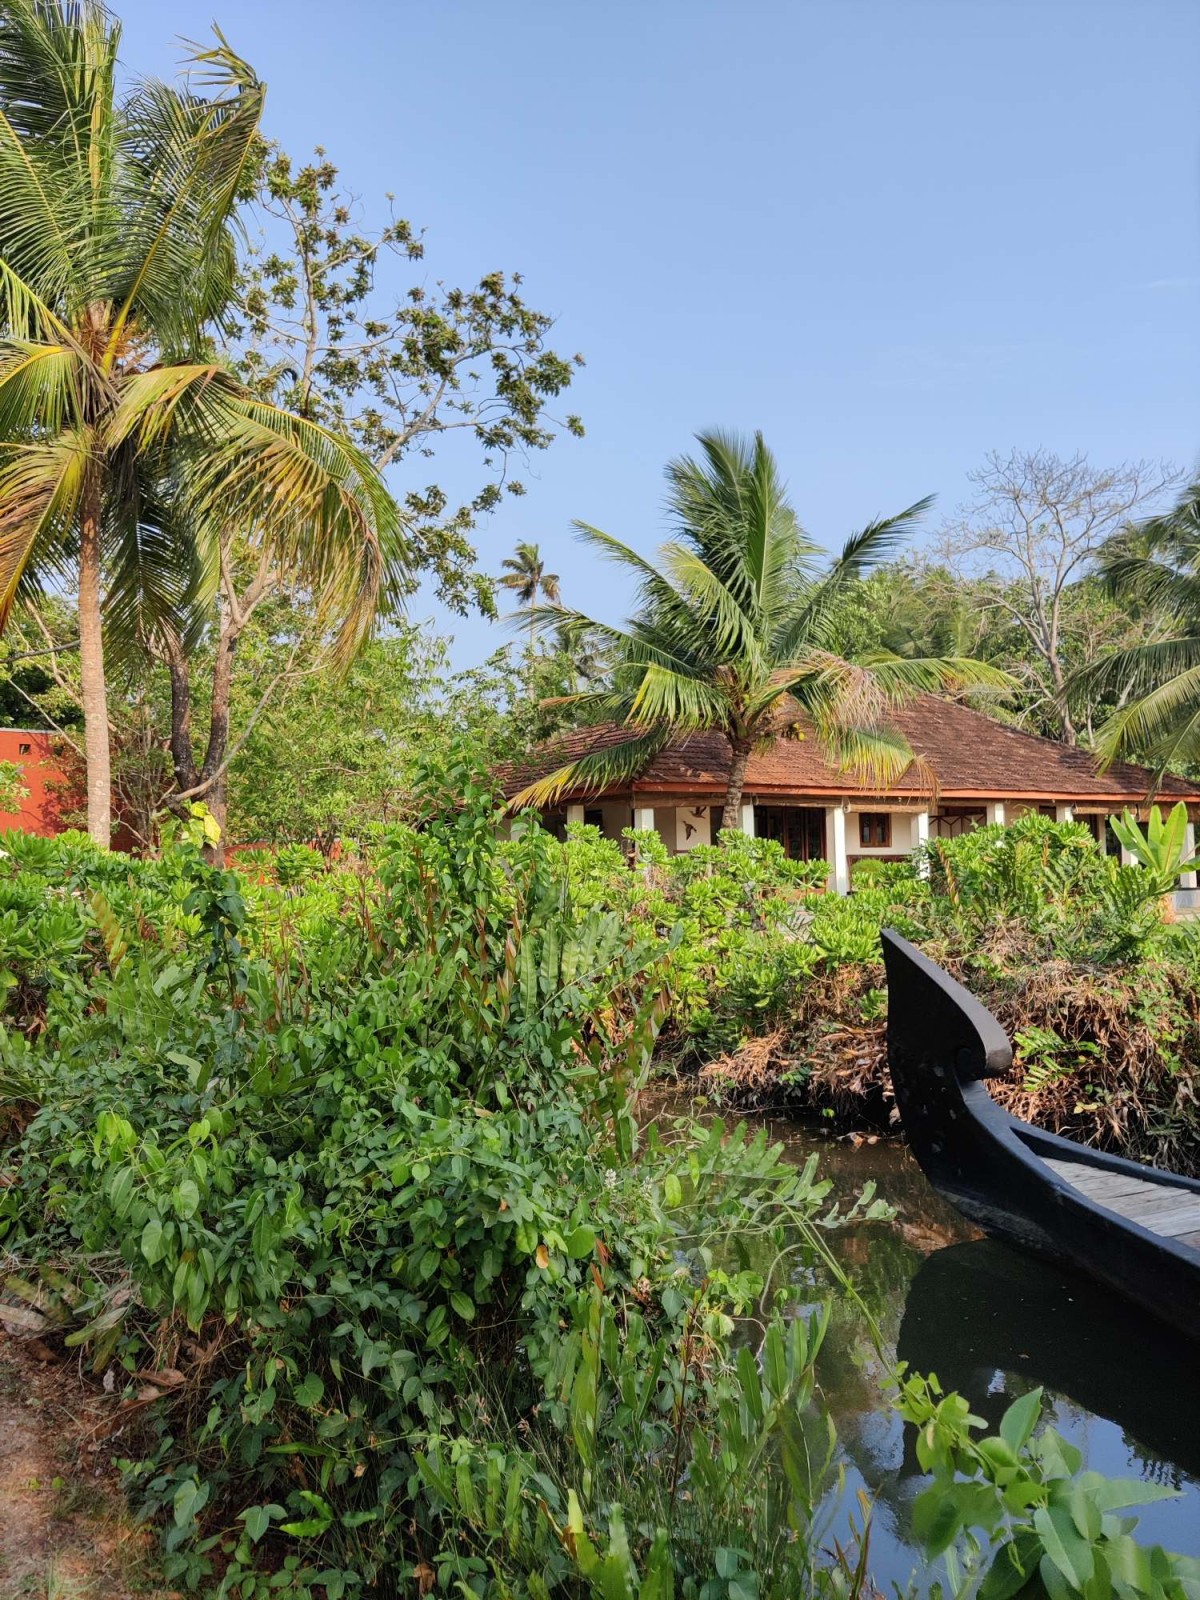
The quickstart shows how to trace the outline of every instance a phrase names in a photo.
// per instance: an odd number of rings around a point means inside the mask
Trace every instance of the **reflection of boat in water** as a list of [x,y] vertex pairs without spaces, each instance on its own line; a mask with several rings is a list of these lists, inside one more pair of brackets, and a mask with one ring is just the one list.
[[[1172,1485],[1182,1474],[1200,1481],[1200,1371],[1194,1345],[1089,1280],[993,1239],[953,1245],[926,1257],[911,1283],[899,1333],[897,1355],[914,1370],[935,1373],[945,1389],[959,1391],[993,1432],[1011,1399],[1039,1384],[1119,1428],[1152,1476]],[[909,1462],[909,1439],[905,1471],[916,1471],[915,1459]]]
[[1069,1263],[1194,1338],[1200,1338],[1200,1183],[1079,1145],[1012,1118],[990,1098],[982,1080],[1005,1073],[1012,1064],[1011,1046],[999,1024],[965,989],[898,935],[885,931],[883,941],[888,978],[888,1059],[899,1112],[912,1150],[934,1187],[988,1232]]

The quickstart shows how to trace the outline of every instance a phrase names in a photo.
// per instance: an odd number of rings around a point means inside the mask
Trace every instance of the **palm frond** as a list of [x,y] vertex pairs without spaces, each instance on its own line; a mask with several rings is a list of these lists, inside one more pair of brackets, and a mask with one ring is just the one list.
[[761,667],[762,651],[753,623],[728,587],[696,552],[675,541],[661,546],[659,558],[676,591],[680,591],[692,601],[696,610],[695,622],[702,629],[707,621],[715,653],[726,658],[734,654],[745,656],[753,671]]
[[553,635],[565,630],[575,639],[595,638],[619,653],[619,662],[635,675],[651,663],[682,675],[695,671],[694,663],[685,655],[674,651],[669,631],[647,626],[639,618],[624,629],[594,619],[577,610],[559,605],[532,606],[521,613],[515,613],[508,619],[512,627],[532,627],[539,636]]
[[136,438],[141,449],[159,453],[165,467],[177,476],[188,517],[203,526],[258,526],[281,567],[311,590],[322,615],[341,614],[338,654],[351,653],[366,635],[380,604],[398,604],[408,585],[408,546],[399,509],[370,460],[351,442],[318,424],[255,398],[219,367],[198,365],[158,369],[122,381],[121,400],[107,432],[111,446]]
[[685,604],[658,569],[648,560],[623,542],[589,524],[576,520],[573,525],[580,540],[591,547],[602,558],[624,567],[633,574],[638,583],[640,604],[657,606],[674,611]]
[[227,233],[235,203],[254,153],[266,91],[249,66],[231,50],[218,32],[218,45],[206,51],[194,49],[191,62],[204,67],[203,82],[217,92],[206,99],[148,80],[139,85],[124,106],[125,140],[121,181],[127,188],[125,252],[130,265],[129,279],[122,287],[104,360],[107,367],[114,361],[130,318],[139,314],[152,324],[168,347],[189,348],[207,320],[225,306],[236,264]]
[[508,809],[512,811],[552,806],[568,794],[584,796],[600,793],[617,785],[631,782],[667,744],[670,734],[665,730],[652,730],[607,747],[593,750],[528,785],[510,800]]
[[1068,690],[1082,686],[1098,693],[1108,693],[1122,696],[1143,695],[1172,678],[1200,665],[1200,632],[1150,641],[1112,651],[1074,675],[1068,684]]
[[203,636],[219,574],[217,530],[202,530],[183,522],[179,498],[168,484],[148,482],[133,458],[110,485],[105,510],[110,545],[104,617],[108,652],[114,661],[138,658],[168,626],[187,652],[197,648]]
[[1107,766],[1117,759],[1143,760],[1161,772],[1172,761],[1196,760],[1196,719],[1200,698],[1200,662],[1173,673],[1162,683],[1114,714],[1100,731],[1097,746],[1103,765]]
[[830,575],[844,578],[859,577],[871,567],[890,556],[919,529],[921,522],[935,504],[936,496],[929,495],[891,517],[874,519],[862,529],[851,535],[831,568]]
[[0,19],[0,255],[43,301],[69,316],[83,312],[92,289],[102,300],[105,286],[97,283],[97,267],[122,233],[110,202],[110,182],[117,163],[118,125],[114,104],[119,28],[101,5],[85,0],[78,5],[56,0],[6,0]]
[[84,432],[63,431],[48,439],[4,447],[0,452],[0,631],[6,624],[25,572],[43,545],[60,548],[72,533],[91,450],[91,441]]
[[75,345],[41,344],[12,340],[0,343],[0,438],[7,441],[28,440],[83,422],[84,394],[88,384],[87,366]]
[[[869,790],[882,792],[892,788],[909,771],[917,757],[900,731],[887,723],[850,724],[833,715],[814,718],[817,735],[827,759]],[[922,787],[928,787],[933,780],[927,772]]]
[[941,657],[933,658],[903,657],[891,652],[880,652],[865,656],[862,664],[868,668],[894,704],[900,704],[919,693],[986,691],[993,693],[1011,692],[1018,686],[1011,675],[994,665],[965,657]]
[[717,684],[690,674],[681,674],[655,663],[647,663],[641,667],[639,684],[633,696],[628,720],[632,726],[645,727],[668,723],[679,733],[721,726],[728,716],[728,702]]
[[316,423],[241,395],[206,388],[187,432],[177,441],[186,508],[203,523],[259,527],[280,568],[310,589],[320,618],[338,621],[335,656],[346,661],[367,636],[379,610],[399,605],[407,590],[409,569],[407,529],[396,503],[369,459],[354,445]]

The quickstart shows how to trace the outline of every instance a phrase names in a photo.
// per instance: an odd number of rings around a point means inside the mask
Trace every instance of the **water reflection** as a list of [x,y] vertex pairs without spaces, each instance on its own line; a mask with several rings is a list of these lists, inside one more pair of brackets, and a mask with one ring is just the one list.
[[[818,1149],[821,1171],[847,1196],[871,1179],[897,1212],[893,1223],[864,1225],[833,1236],[831,1243],[882,1332],[885,1358],[877,1353],[860,1310],[844,1296],[837,1300],[819,1374],[824,1399],[837,1428],[846,1474],[846,1490],[827,1507],[828,1536],[842,1538],[857,1490],[866,1487],[874,1501],[871,1567],[880,1587],[906,1583],[918,1565],[908,1537],[910,1505],[923,1486],[910,1439],[890,1408],[886,1392],[887,1367],[897,1357],[967,1396],[973,1411],[995,1427],[1009,1402],[1039,1384],[1046,1390],[1047,1413],[1059,1431],[1082,1449],[1088,1466],[1108,1475],[1148,1479],[1183,1491],[1182,1498],[1140,1508],[1139,1537],[1200,1556],[1200,1362],[1196,1350],[1132,1306],[1115,1301],[1090,1281],[980,1235],[933,1192],[904,1146],[884,1140],[853,1145],[824,1138],[812,1128],[775,1120],[769,1129],[800,1162]],[[812,1262],[797,1277],[798,1308],[811,1298]]]

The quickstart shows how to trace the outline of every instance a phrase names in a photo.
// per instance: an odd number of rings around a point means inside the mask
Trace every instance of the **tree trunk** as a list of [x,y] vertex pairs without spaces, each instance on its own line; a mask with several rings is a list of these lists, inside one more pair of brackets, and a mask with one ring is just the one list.
[[749,741],[738,741],[731,744],[731,761],[721,823],[721,830],[740,828],[740,812],[742,797],[752,746]]
[[229,741],[231,689],[234,664],[241,628],[230,617],[220,632],[213,664],[211,705],[208,743],[199,781],[207,782],[209,786],[203,798],[221,831],[221,839],[208,853],[213,864],[223,867],[225,859],[225,832],[227,820],[227,775],[225,764]]
[[164,652],[169,670],[171,687],[171,713],[170,746],[176,789],[182,793],[194,788],[199,780],[191,737],[191,702],[189,666],[178,636],[171,629],[163,628]]
[[1078,742],[1078,736],[1070,710],[1066,685],[1066,677],[1057,658],[1053,658],[1050,663],[1055,703],[1059,718],[1063,744],[1074,747]]
[[80,649],[81,697],[84,714],[88,833],[93,840],[107,848],[111,845],[111,763],[102,631],[101,582],[101,486],[97,472],[91,470],[83,492],[80,528],[80,560],[78,610]]

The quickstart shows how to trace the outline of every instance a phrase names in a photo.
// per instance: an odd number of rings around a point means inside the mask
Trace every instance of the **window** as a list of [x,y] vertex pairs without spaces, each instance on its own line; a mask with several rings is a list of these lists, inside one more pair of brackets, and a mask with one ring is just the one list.
[[31,744],[27,742],[18,742],[18,755],[29,755],[31,752]]
[[891,816],[887,813],[859,813],[859,838],[861,846],[871,848],[886,848],[891,846]]

